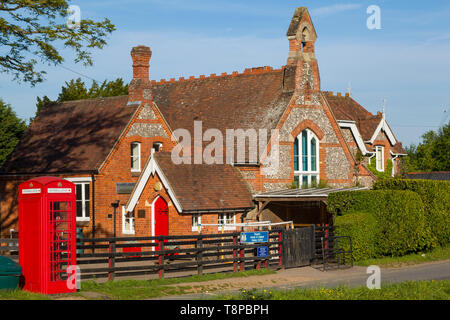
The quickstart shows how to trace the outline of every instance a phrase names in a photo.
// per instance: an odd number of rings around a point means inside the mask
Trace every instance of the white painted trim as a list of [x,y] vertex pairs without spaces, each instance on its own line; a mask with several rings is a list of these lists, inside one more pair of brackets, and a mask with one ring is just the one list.
[[[155,216],[154,205],[156,201],[160,198],[159,194],[153,201],[151,205],[151,236],[154,237],[155,235]],[[152,250],[153,251],[155,251],[155,247],[153,245]],[[155,240],[152,240],[152,243],[155,243]]]
[[338,123],[341,128],[350,128],[353,135],[359,148],[364,156],[368,154],[373,154],[367,150],[362,137],[354,121],[345,121],[337,120]]
[[72,178],[65,178],[65,180],[67,180],[71,182],[92,182],[92,177],[72,177],[74,178],[70,177]]
[[389,140],[392,145],[395,145],[397,142],[392,132],[385,119],[382,119],[379,124],[372,137],[368,142],[371,144],[373,144],[376,138],[382,129],[385,132]]
[[395,153],[391,151],[393,150],[390,150],[390,154],[397,157],[400,156],[405,156],[409,155],[405,153],[406,154],[400,153]]
[[128,212],[133,211],[135,207],[150,177],[155,175],[155,173],[158,175],[165,188],[166,188],[171,199],[179,213],[183,212],[182,211],[182,207],[177,199],[173,190],[167,180],[161,169],[157,163],[154,157],[154,149],[152,149],[152,154],[149,159],[148,163],[146,164],[145,168],[140,177],[127,204],[126,211]]
[[131,161],[131,172],[141,172],[141,143],[136,141],[130,143],[130,148],[133,145],[137,145],[138,147],[137,155],[138,159],[138,167],[137,169],[133,169],[132,167],[133,163],[133,155],[132,153],[130,157]]
[[224,225],[218,224],[218,231],[222,231],[222,227],[223,229],[223,231],[229,231],[236,230],[236,217],[237,213],[229,212],[223,212],[218,214],[218,218],[221,215],[225,215],[232,214],[233,216],[233,222],[232,224],[228,224],[227,225],[226,220]]
[[191,219],[195,216],[199,217],[198,218],[198,224],[195,228],[192,224],[192,230],[193,232],[197,232],[199,231],[199,227],[201,224],[201,214],[192,214],[192,218]]
[[132,230],[126,230],[125,227],[125,215],[127,211],[125,210],[125,206],[122,206],[122,234],[129,235],[135,235],[135,218],[133,218],[133,222],[132,223],[130,219],[130,225],[131,223],[133,227]]
[[[384,146],[375,146],[376,160],[376,170],[380,172],[384,172],[385,171],[385,167],[384,162],[385,162],[384,155]],[[378,150],[380,150],[381,148],[381,168],[379,168],[378,164],[380,159],[378,157]]]

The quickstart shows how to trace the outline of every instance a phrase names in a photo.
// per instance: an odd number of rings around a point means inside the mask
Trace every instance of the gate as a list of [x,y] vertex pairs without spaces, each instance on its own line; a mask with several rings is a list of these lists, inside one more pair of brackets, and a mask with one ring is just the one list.
[[314,226],[309,226],[311,227],[297,228],[298,229],[284,230],[283,233],[282,258],[283,264],[285,268],[292,268],[310,265],[312,261],[315,257],[315,233]]

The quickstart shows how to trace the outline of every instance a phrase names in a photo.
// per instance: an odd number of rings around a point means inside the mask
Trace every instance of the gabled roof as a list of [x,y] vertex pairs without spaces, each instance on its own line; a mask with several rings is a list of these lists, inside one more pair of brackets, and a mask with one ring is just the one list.
[[126,211],[132,211],[144,189],[150,176],[157,174],[167,190],[179,212],[187,213],[213,211],[218,212],[218,211],[243,210],[253,208],[252,196],[245,182],[238,171],[230,165],[184,164],[175,165],[171,158],[171,153],[167,152],[159,152],[153,154],[149,160],[126,206]]
[[353,99],[349,96],[336,96],[329,92],[324,92],[324,96],[331,108],[336,118],[340,124],[347,122],[348,123],[354,123],[356,126],[360,136],[364,142],[365,149],[361,147],[361,142],[357,143],[362,151],[366,150],[372,153],[373,149],[372,145],[381,129],[385,132],[389,140],[393,146],[393,152],[396,154],[405,154],[402,145],[395,138],[394,134],[381,113],[374,115],[368,111]]
[[183,128],[193,133],[194,120],[203,121],[203,128],[216,128],[223,132],[227,129],[274,129],[286,108],[294,92],[283,92],[283,85],[284,69],[272,70],[272,68],[253,68],[239,74],[216,76],[184,80],[173,82],[156,83],[152,86],[154,101],[172,129]]
[[42,109],[2,168],[2,173],[10,174],[31,173],[60,173],[93,172],[98,170],[125,129],[137,110],[138,106],[127,106],[128,96],[123,96],[115,97],[65,102],[48,106]]

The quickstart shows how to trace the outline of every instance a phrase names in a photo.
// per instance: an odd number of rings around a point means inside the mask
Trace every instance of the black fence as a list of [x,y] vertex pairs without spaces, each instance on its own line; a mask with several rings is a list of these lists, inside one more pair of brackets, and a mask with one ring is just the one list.
[[[263,268],[285,268],[312,265],[323,265],[319,268],[324,271],[334,268],[341,268],[347,266],[353,266],[352,245],[350,237],[342,236],[336,236],[334,227],[330,226],[324,227],[312,226],[290,230],[278,229],[269,231],[269,242],[265,243],[251,244],[239,243],[240,232],[217,234],[204,234],[177,236],[137,237],[77,239],[77,264],[80,268],[81,274],[81,279],[104,278],[112,280],[117,277],[147,275],[155,274],[162,279],[166,273],[174,273],[181,272],[201,275],[208,270],[212,272],[221,271],[239,271]],[[8,254],[13,256],[18,254],[18,239],[0,239],[0,254]],[[258,257],[257,248],[266,246],[268,250],[267,255],[262,257]]]
[[353,250],[351,238],[348,236],[336,236],[336,227],[332,226],[322,226],[320,227],[315,227],[315,257],[314,261],[316,265],[321,264],[321,269],[324,271],[331,269],[338,269],[353,266]]

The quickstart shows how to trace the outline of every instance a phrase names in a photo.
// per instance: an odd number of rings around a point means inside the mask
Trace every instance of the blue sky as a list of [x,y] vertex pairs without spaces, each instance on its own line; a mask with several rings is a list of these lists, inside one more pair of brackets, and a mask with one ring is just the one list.
[[[101,20],[107,16],[118,28],[109,38],[108,45],[104,50],[94,52],[94,66],[87,68],[71,62],[71,53],[67,52],[64,66],[44,66],[48,73],[44,83],[31,87],[27,84],[13,82],[10,75],[0,74],[0,97],[11,105],[20,117],[26,119],[34,115],[36,97],[46,95],[54,100],[65,81],[79,77],[73,70],[86,76],[84,80],[90,84],[90,78],[100,81],[121,78],[130,82],[132,73],[130,51],[133,46],[143,44],[151,47],[153,54],[151,61],[150,78],[156,80],[176,77],[237,71],[242,71],[246,68],[267,65],[278,68],[286,63],[288,52],[288,42],[285,35],[295,8],[305,6],[309,8],[318,36],[316,47],[323,90],[346,92],[351,83],[353,98],[374,114],[381,109],[382,98],[386,98],[387,119],[398,139],[406,145],[418,143],[423,132],[437,129],[445,115],[444,110],[450,113],[450,2],[446,0],[421,1],[387,0],[354,1],[350,0],[281,1],[153,0],[75,0],[70,3],[80,6],[82,18]],[[369,16],[366,12],[369,5],[378,5],[381,9],[381,30],[369,30],[365,23]]]

